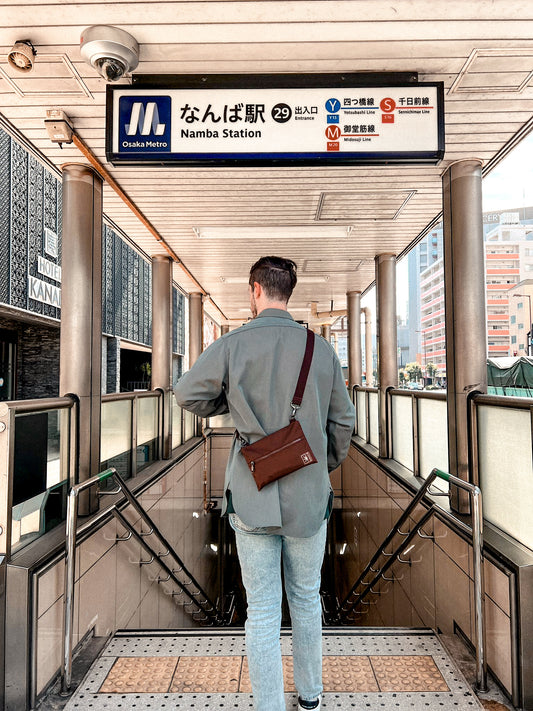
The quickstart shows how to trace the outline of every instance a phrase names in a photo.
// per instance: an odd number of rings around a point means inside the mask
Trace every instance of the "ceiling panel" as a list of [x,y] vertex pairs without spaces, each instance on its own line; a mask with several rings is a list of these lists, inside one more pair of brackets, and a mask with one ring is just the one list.
[[[292,300],[298,316],[305,315],[311,301],[319,301],[319,311],[345,307],[345,291],[366,288],[373,280],[375,254],[382,252],[402,253],[441,210],[441,173],[451,161],[475,157],[487,163],[530,121],[533,114],[533,89],[527,79],[533,68],[533,3],[520,0],[496,3],[489,0],[414,0],[391,2],[387,0],[268,0],[165,2],[104,2],[100,0],[0,2],[0,114],[56,168],[69,161],[87,162],[75,146],[52,146],[42,123],[48,108],[64,109],[80,137],[159,232],[221,310],[209,307],[218,320],[246,318],[246,283],[231,283],[246,276],[250,263],[265,253],[279,252],[296,260],[302,276],[324,277],[323,281],[299,284]],[[272,168],[200,168],[112,167],[105,162],[105,83],[80,57],[79,36],[84,27],[98,23],[115,25],[132,33],[140,43],[139,73],[211,73],[415,71],[422,80],[445,82],[446,154],[441,166],[408,166]],[[148,255],[162,252],[163,247],[108,186],[104,190],[104,212]],[[35,72],[26,76],[15,73],[4,59],[15,39],[31,38],[38,50]],[[239,233],[227,238],[199,239],[194,231],[200,227],[226,227]],[[317,226],[343,225],[350,229],[347,238],[319,237]],[[288,239],[257,236],[261,227],[299,229]],[[198,288],[176,264],[173,277],[188,291]]]

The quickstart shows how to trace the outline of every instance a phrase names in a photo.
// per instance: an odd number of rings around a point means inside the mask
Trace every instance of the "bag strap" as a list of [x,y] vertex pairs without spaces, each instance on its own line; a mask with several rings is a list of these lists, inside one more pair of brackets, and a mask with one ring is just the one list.
[[291,403],[292,412],[291,419],[294,419],[296,411],[301,405],[306,384],[312,360],[315,341],[315,334],[311,329],[307,329],[307,336],[305,352],[297,384]]

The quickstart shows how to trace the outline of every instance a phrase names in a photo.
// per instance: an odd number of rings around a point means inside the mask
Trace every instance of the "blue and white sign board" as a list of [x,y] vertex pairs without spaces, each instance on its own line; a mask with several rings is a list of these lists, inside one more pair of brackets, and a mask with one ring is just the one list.
[[142,86],[108,86],[106,147],[108,160],[113,164],[132,163],[238,165],[292,164],[417,163],[437,163],[444,155],[443,83],[410,83],[400,86],[363,86],[249,87],[251,77],[241,86],[218,86],[212,81],[197,86],[190,76],[184,88],[160,88],[163,77],[157,77],[157,88],[152,88],[145,77]]

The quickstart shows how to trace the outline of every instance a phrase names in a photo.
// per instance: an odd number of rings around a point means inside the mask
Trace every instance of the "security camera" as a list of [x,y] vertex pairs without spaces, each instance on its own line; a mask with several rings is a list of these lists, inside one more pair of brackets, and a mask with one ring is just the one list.
[[87,63],[94,67],[106,81],[115,82],[137,67],[139,60],[139,47],[135,38],[125,31],[112,26],[98,25],[90,27],[83,31],[80,42],[81,55]]

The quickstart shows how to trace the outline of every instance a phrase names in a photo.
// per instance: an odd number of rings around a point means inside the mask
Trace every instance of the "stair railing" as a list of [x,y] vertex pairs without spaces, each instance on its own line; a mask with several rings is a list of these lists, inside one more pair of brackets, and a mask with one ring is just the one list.
[[[140,560],[138,565],[158,564],[168,576],[155,578],[159,584],[171,581],[177,585],[180,590],[167,593],[173,596],[184,595],[189,601],[181,603],[185,608],[195,607],[196,611],[192,613],[193,619],[198,614],[202,615],[201,621],[207,621],[213,624],[221,623],[221,618],[215,606],[192,575],[121,477],[113,467],[71,488],[67,502],[66,539],[66,561],[64,595],[64,631],[62,646],[61,695],[69,695],[72,681],[72,666],[76,546],[78,511],[78,500],[81,492],[95,485],[99,485],[113,477],[118,483],[116,490],[99,492],[100,496],[122,493],[148,527],[148,531],[139,533],[117,508],[124,502],[114,504],[109,510],[127,531],[126,536],[117,536],[116,541],[124,541],[134,537],[150,557],[149,560]],[[164,549],[160,552],[147,542],[147,538],[154,535]],[[170,562],[170,558],[176,563],[177,569]],[[169,564],[163,559],[169,556]]]
[[[355,611],[357,606],[370,604],[364,599],[370,594],[376,595],[381,593],[373,589],[380,580],[391,582],[395,580],[394,575],[388,578],[385,574],[397,562],[410,564],[409,560],[403,560],[402,555],[417,535],[423,538],[433,538],[423,533],[423,526],[434,514],[437,507],[433,504],[409,532],[403,532],[402,528],[415,508],[427,492],[433,495],[443,495],[442,492],[429,491],[431,485],[438,477],[468,492],[471,504],[471,529],[473,550],[475,617],[476,683],[478,691],[487,691],[487,677],[484,608],[483,529],[482,502],[480,488],[439,469],[434,468],[422,486],[401,515],[339,606],[335,621],[339,622],[348,621]],[[402,536],[402,540],[391,552],[387,551],[397,534]],[[377,562],[384,557],[386,561],[378,567]]]

